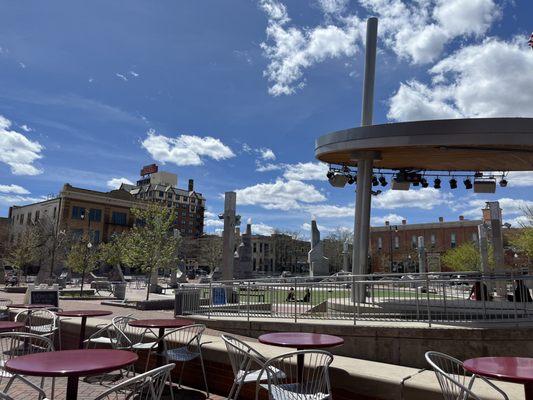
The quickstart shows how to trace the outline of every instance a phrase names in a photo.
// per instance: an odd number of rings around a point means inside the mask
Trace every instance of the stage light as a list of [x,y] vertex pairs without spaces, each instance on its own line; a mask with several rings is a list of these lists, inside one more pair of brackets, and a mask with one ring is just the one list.
[[345,175],[340,173],[336,173],[330,178],[329,179],[329,183],[334,187],[341,188],[345,187],[346,183],[347,183],[349,178]]
[[426,178],[422,178],[421,180],[421,184],[423,188],[427,188],[429,185],[429,184]]
[[356,181],[356,177],[351,175],[350,175],[348,179],[347,183],[350,184],[350,185],[355,183]]
[[387,185],[387,181],[385,177],[382,174],[379,178],[379,182],[383,187]]
[[472,189],[473,186],[471,180],[468,178],[463,181],[465,188],[466,189]]
[[329,170],[326,175],[328,179],[331,179],[334,175],[334,171],[330,170]]
[[474,174],[474,178],[481,178],[483,177],[483,173],[481,172],[477,172]]
[[457,180],[453,178],[449,181],[450,189],[456,189],[457,187]]
[[441,187],[441,180],[438,178],[437,177],[434,181],[434,188],[436,189],[440,189]]
[[486,179],[484,180],[475,180],[474,183],[474,192],[477,193],[495,193],[496,189],[496,183],[494,179]]
[[507,180],[506,180],[502,178],[499,183],[500,187],[506,187],[508,183]]
[[372,176],[372,186],[377,186],[379,185],[378,178],[377,180],[376,176]]

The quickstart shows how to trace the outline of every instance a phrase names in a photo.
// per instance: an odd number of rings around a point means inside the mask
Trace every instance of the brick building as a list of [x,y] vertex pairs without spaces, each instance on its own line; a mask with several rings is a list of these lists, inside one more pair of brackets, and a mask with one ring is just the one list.
[[404,219],[400,225],[391,225],[387,220],[384,227],[371,227],[370,246],[371,263],[373,272],[415,272],[418,267],[417,241],[419,236],[423,236],[426,250],[429,271],[440,271],[442,267],[440,260],[441,254],[450,249],[457,247],[466,242],[478,243],[478,227],[483,220],[467,220],[460,216],[458,220],[445,222],[441,216],[438,222],[432,223],[408,224]]

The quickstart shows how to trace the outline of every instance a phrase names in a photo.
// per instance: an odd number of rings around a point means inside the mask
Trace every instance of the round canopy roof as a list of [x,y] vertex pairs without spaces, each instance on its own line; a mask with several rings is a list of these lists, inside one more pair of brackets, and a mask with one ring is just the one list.
[[481,118],[472,119],[435,120],[385,124],[354,128],[335,132],[321,136],[316,140],[315,157],[321,161],[334,164],[356,165],[358,159],[366,158],[373,153],[374,167],[386,169],[416,169],[440,171],[508,171],[533,170],[533,118]]

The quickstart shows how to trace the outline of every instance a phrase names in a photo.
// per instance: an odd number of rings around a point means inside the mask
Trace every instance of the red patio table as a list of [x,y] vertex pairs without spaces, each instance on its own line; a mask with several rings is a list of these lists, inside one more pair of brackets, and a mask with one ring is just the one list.
[[62,311],[56,312],[56,315],[64,317],[80,317],[81,319],[79,342],[78,348],[83,350],[83,343],[85,339],[86,321],[88,317],[94,317],[111,315],[113,311],[103,310],[74,310],[70,311]]
[[134,327],[149,328],[159,328],[158,337],[159,341],[158,344],[157,355],[158,353],[157,362],[157,366],[161,366],[163,361],[161,355],[163,351],[163,341],[161,340],[165,333],[165,329],[180,328],[185,326],[192,325],[195,323],[194,321],[182,318],[169,318],[165,319],[142,319],[131,321],[130,320],[129,325]]
[[23,328],[24,328],[25,324],[21,322],[7,321],[0,321],[0,332],[6,332],[16,330]]
[[133,352],[121,350],[97,349],[83,350],[69,350],[50,352],[36,353],[18,357],[8,360],[5,365],[5,369],[10,372],[25,375],[43,377],[68,377],[67,383],[66,400],[77,400],[78,382],[79,377],[113,371],[134,363],[138,360],[138,356]]
[[[258,337],[259,342],[266,344],[282,347],[290,347],[295,348],[298,350],[313,349],[317,349],[340,346],[344,343],[344,339],[333,335],[313,333],[301,332],[279,332],[275,333],[264,334]],[[304,356],[299,354],[297,358],[298,370],[298,375],[301,376],[303,372],[304,360]]]
[[526,400],[533,400],[533,358],[513,357],[482,357],[465,360],[464,368],[468,371],[474,374],[509,382],[520,383],[524,385],[525,397]]

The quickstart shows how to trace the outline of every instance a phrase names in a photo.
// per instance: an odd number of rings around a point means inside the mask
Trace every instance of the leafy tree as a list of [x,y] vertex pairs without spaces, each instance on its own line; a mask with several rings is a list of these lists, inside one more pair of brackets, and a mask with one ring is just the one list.
[[66,265],[74,272],[81,273],[81,280],[80,297],[82,297],[86,273],[90,272],[95,269],[98,259],[98,249],[93,246],[90,242],[87,234],[82,239],[72,244],[66,258]]
[[113,235],[110,241],[106,243],[101,243],[98,249],[98,256],[99,260],[113,267],[116,275],[123,281],[124,279],[121,264],[125,257],[124,256],[126,237],[125,233],[118,235]]
[[134,225],[132,229],[125,234],[123,245],[122,259],[127,264],[133,267],[137,267],[148,275],[148,282],[146,299],[148,300],[151,287],[151,275],[161,268],[177,268],[179,259],[178,254],[181,238],[174,230],[176,215],[174,210],[157,204],[149,204],[146,208],[140,209],[132,209],[132,213],[137,222]]
[[8,250],[6,261],[10,265],[20,273],[24,267],[28,266],[38,261],[39,255],[38,244],[39,246],[39,238],[37,230],[32,226],[28,226],[14,242]]
[[524,210],[524,222],[521,223],[521,229],[515,234],[510,238],[510,244],[515,247],[519,250],[526,254],[526,255],[530,261],[533,257],[533,208],[527,206]]
[[54,270],[57,263],[62,261],[66,256],[67,250],[69,247],[69,242],[71,238],[65,230],[60,230],[56,222],[45,213],[35,224],[35,228],[37,231],[39,243],[38,245],[40,254],[41,264],[36,279],[36,284],[41,283],[53,276]]
[[[481,256],[478,247],[472,241],[461,245],[456,248],[446,251],[442,256],[442,262],[451,269],[457,271],[480,271],[481,265]],[[494,261],[492,247],[489,246],[488,253],[489,251],[489,266],[494,267]]]
[[218,236],[214,235],[210,235],[200,239],[200,253],[202,258],[205,263],[210,269],[212,272],[216,267],[220,267],[222,262],[223,245],[222,238]]

